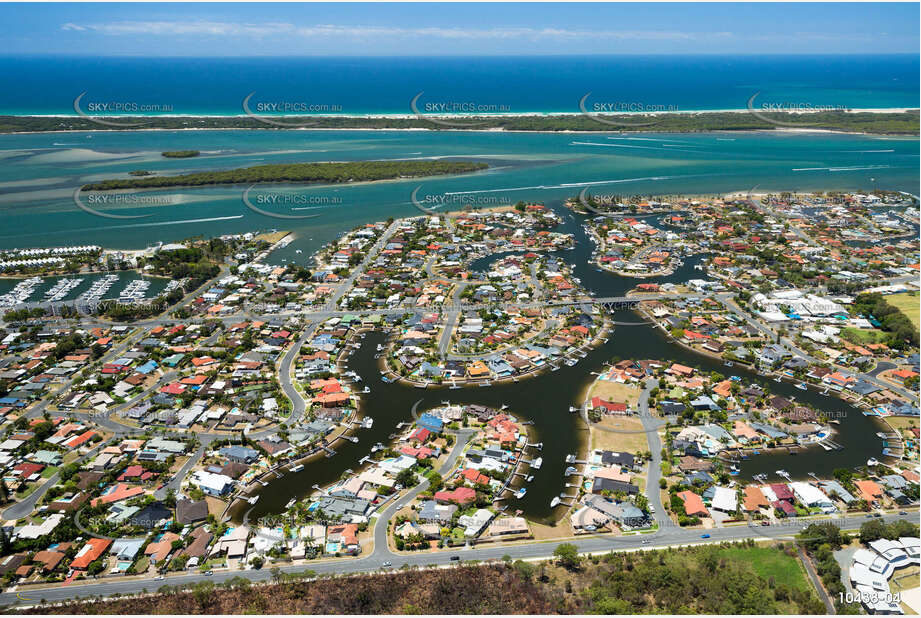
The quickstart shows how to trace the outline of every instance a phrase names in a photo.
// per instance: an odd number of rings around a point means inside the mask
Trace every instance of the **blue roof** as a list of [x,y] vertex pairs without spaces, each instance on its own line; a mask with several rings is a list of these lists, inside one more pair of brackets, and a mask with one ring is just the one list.
[[136,368],[137,373],[147,374],[151,372],[157,368],[157,364],[154,360],[150,360]]
[[441,431],[444,423],[441,419],[430,414],[426,413],[421,415],[417,423],[419,425],[435,432]]

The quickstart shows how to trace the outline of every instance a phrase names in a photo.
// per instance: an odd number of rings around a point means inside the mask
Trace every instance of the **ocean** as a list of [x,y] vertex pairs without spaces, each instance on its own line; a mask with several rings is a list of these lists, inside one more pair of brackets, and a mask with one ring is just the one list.
[[750,97],[759,92],[755,105],[774,105],[781,109],[849,108],[866,109],[919,107],[919,57],[915,55],[785,56],[620,56],[385,58],[106,58],[30,56],[0,58],[0,114],[73,115],[74,101],[82,92],[81,109],[108,104],[141,114],[242,115],[242,101],[253,92],[252,107],[261,102],[266,109],[355,115],[412,113],[411,101],[422,92],[416,107],[424,113],[438,111],[460,113],[579,113],[579,101],[589,93],[585,106],[592,111],[678,111],[744,109]]

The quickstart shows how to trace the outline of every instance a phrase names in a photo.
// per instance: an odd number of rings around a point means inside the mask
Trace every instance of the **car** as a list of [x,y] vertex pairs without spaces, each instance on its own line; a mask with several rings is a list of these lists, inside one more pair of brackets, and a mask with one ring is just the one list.
[[207,570],[209,571],[205,571],[204,574],[206,576],[211,576],[213,575],[213,571],[211,570]]
[[873,517],[873,515],[869,513],[864,517],[868,518],[868,519]]
[[458,561],[460,560],[460,556],[456,555],[454,555],[450,557],[451,562],[452,561]]
[[710,534],[703,534],[702,533],[701,538],[706,539],[710,538]]
[[155,578],[156,582],[157,581],[165,580],[165,576],[161,575],[160,575]]
[[906,515],[908,514],[907,511],[906,511],[903,510],[898,512],[899,515]]
[[874,513],[873,516],[875,518],[881,518],[882,516],[882,514],[878,513]]
[[769,526],[770,524],[771,523],[767,520],[762,520],[760,523],[761,526]]
[[643,539],[641,543],[645,545],[650,543],[651,542],[647,539]]
[[390,568],[392,565],[391,561],[386,561],[382,563],[382,567],[385,568]]

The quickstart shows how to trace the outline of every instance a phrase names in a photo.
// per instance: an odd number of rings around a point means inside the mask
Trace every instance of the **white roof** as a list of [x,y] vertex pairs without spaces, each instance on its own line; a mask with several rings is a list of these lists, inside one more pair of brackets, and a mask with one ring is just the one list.
[[794,482],[789,484],[790,487],[799,500],[808,506],[814,506],[833,503],[821,490],[808,483],[802,482]]
[[711,504],[712,508],[723,511],[732,512],[736,510],[738,505],[736,492],[730,488],[722,487],[714,487],[714,495]]
[[364,482],[387,487],[392,487],[395,482],[393,478],[387,475],[385,471],[377,467],[362,472],[358,478]]
[[196,483],[201,487],[211,489],[218,492],[223,492],[227,486],[232,486],[234,481],[231,477],[221,474],[216,474],[203,470],[199,470],[194,473],[191,480]]
[[900,542],[884,539],[879,539],[869,543],[870,547],[876,552],[887,559],[893,559],[905,555],[905,552]]
[[872,572],[864,565],[856,563],[849,569],[849,575],[851,580],[855,586],[865,586],[882,591],[888,591],[889,589],[887,582],[880,574]]
[[55,514],[50,516],[40,524],[37,525],[29,524],[15,530],[18,537],[22,539],[35,539],[50,533],[55,528],[59,525],[61,521],[65,518],[65,514]]

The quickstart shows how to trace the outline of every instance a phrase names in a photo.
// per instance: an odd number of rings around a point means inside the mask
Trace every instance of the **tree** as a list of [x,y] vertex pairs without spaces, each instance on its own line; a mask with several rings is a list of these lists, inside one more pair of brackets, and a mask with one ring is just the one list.
[[868,543],[883,538],[887,536],[887,528],[882,521],[874,519],[863,523],[860,528],[859,538],[862,543]]
[[575,569],[579,566],[581,558],[578,554],[578,549],[573,543],[563,543],[558,545],[554,552],[554,556],[559,559],[561,565],[568,569]]
[[410,469],[407,468],[399,472],[396,478],[397,483],[401,484],[402,486],[406,488],[415,486],[417,482],[415,473]]
[[426,477],[429,482],[429,490],[434,492],[440,490],[443,486],[443,480],[440,474],[437,471],[433,470],[426,474]]
[[634,499],[635,506],[644,512],[648,512],[648,500],[646,496],[642,494],[637,494]]

